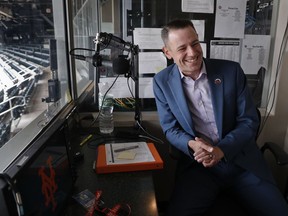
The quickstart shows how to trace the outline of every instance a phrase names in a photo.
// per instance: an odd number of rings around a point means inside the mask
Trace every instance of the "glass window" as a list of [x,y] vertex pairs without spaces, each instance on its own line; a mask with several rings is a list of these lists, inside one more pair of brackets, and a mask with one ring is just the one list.
[[98,30],[98,12],[97,14],[98,6],[98,1],[90,0],[73,0],[72,3],[72,17],[71,15],[72,23],[73,40],[74,44],[72,46],[75,48],[71,50],[71,54],[80,55],[86,57],[91,57],[90,59],[91,61],[85,61],[85,59],[78,60],[76,59],[75,63],[75,67],[76,91],[76,97],[80,96],[91,83],[96,79],[95,74],[95,69],[92,62],[92,57],[95,51],[94,39]]
[[68,76],[66,31],[63,1],[54,0],[16,1],[0,0],[0,120],[0,152],[1,164],[9,156],[13,157],[21,151],[54,117],[71,99]]
[[[123,1],[106,0],[100,1],[89,0],[85,1],[74,0],[72,3],[72,15],[73,41],[73,47],[70,51],[73,60],[75,58],[75,73],[77,92],[77,97],[80,97],[88,88],[92,86],[93,94],[83,108],[86,110],[98,111],[98,82],[109,82],[111,85],[117,78],[117,81],[114,86],[127,86],[125,97],[124,99],[122,94],[117,95],[113,94],[115,99],[115,110],[133,110],[135,102],[132,95],[133,81],[122,74],[118,76],[112,68],[113,62],[122,56],[126,56],[131,55],[131,52],[114,47],[96,44],[96,33],[107,33],[104,38],[110,41],[110,33],[117,37],[118,39],[122,38],[122,19],[121,10]],[[128,104],[125,107],[120,105],[124,103]],[[98,47],[100,52],[96,53],[97,47]]]

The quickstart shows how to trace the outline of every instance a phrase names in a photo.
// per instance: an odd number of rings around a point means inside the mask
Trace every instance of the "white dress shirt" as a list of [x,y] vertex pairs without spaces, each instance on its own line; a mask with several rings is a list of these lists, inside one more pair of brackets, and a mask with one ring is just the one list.
[[197,136],[208,140],[206,141],[214,142],[211,144],[216,144],[219,140],[218,132],[215,120],[214,112],[212,104],[210,87],[208,82],[206,68],[204,62],[202,68],[198,78],[195,80],[189,77],[185,76],[180,72],[181,77],[182,79],[182,83],[187,100],[188,105],[191,113],[195,131],[197,132]]

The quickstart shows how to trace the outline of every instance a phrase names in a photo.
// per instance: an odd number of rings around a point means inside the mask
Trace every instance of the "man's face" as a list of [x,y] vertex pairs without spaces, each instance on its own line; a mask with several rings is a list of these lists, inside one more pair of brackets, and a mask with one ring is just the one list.
[[191,27],[187,27],[187,28],[175,30],[170,31],[167,44],[163,49],[164,53],[168,59],[173,59],[174,61],[179,67],[183,74],[187,76],[194,76],[199,74],[201,69],[203,58],[203,54],[202,49],[200,45],[196,31]]

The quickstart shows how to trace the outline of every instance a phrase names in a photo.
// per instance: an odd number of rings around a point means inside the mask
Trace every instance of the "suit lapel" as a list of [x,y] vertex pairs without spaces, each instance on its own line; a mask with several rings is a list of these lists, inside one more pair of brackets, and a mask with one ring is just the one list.
[[223,117],[223,106],[224,100],[223,102],[224,94],[224,90],[223,86],[224,79],[223,74],[219,71],[213,71],[213,66],[210,66],[210,62],[209,61],[205,59],[205,64],[210,87],[211,91],[211,97],[213,105],[214,113],[219,136],[221,139],[222,135]]
[[180,122],[180,123],[185,130],[193,135],[194,135],[193,128],[192,130],[193,126],[192,117],[189,110],[185,95],[183,89],[181,79],[179,72],[178,67],[175,65],[169,76],[168,83],[169,88],[170,88],[174,98],[175,102],[179,108],[179,112],[180,110],[182,117],[183,115],[184,122]]

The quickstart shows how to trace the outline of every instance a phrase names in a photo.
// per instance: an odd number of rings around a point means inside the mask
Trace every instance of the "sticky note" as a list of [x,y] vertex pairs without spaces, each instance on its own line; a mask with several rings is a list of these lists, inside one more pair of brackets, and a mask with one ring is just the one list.
[[136,154],[135,152],[131,151],[124,151],[120,153],[119,153],[117,157],[117,159],[124,159],[133,160],[135,158]]

